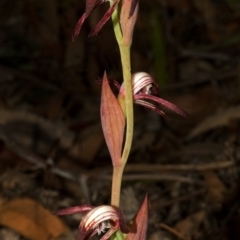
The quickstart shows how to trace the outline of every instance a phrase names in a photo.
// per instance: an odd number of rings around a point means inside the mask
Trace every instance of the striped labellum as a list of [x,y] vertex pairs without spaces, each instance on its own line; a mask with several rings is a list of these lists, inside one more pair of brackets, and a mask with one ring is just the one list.
[[158,86],[154,79],[153,80],[152,76],[147,73],[143,72],[139,72],[134,74],[133,73],[132,78],[133,88],[134,94],[146,94],[150,95],[159,96],[158,90]]
[[168,120],[168,118],[165,113],[161,108],[162,105],[166,108],[171,110],[176,113],[185,117],[189,117],[189,115],[184,111],[174,104],[167,101],[159,97],[158,86],[156,82],[153,77],[149,74],[145,72],[139,72],[132,75],[133,92],[134,98],[135,103],[141,105],[154,111],[161,115],[166,119]]

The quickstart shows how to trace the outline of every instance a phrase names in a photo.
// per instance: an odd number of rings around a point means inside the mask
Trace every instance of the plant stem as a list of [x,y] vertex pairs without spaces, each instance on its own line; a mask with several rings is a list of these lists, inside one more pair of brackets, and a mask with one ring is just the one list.
[[[119,167],[114,167],[113,171],[112,186],[112,191],[111,204],[118,207],[120,203],[120,198],[121,184],[123,171],[129,155],[132,143],[133,133],[133,124],[134,120],[133,111],[133,95],[132,88],[131,71],[130,50],[131,44],[124,44],[123,41],[122,33],[119,20],[119,16],[118,12],[119,7],[118,6],[114,12],[113,11],[112,17],[113,25],[116,38],[119,46],[121,58],[122,67],[123,75],[123,79],[125,90],[125,104],[126,124],[126,136],[121,161],[122,165]],[[109,4],[112,4],[111,0]]]
[[[117,7],[114,12],[113,12],[111,17],[112,17],[113,26],[116,39],[118,43],[118,45],[121,43],[122,39],[122,33],[120,25],[119,16],[119,7]],[[113,3],[113,1],[110,1],[110,5],[114,4]]]
[[112,186],[112,195],[111,204],[115,206],[119,206],[120,200],[120,192],[121,188],[122,174],[130,152],[132,142],[133,134],[133,124],[134,120],[133,111],[133,104],[132,83],[131,76],[130,53],[130,46],[121,44],[119,45],[120,51],[122,64],[125,92],[125,100],[126,122],[126,135],[124,147],[122,155],[121,163],[122,163],[121,167],[114,167],[113,173]]
[[121,160],[122,164],[120,167],[116,167],[113,169],[112,190],[112,195],[111,204],[118,207],[120,202],[120,196],[122,176],[125,164],[126,164],[130,151],[132,143],[133,133],[133,124],[134,120],[133,113],[133,106],[132,85],[130,55],[130,46],[128,45],[119,44],[120,51],[123,71],[123,76],[125,91],[125,102],[126,124],[126,137]]
[[129,155],[132,143],[133,133],[134,122],[133,107],[133,94],[132,85],[131,72],[130,51],[130,45],[119,44],[121,58],[122,64],[123,74],[125,93],[125,103],[126,123],[126,135],[124,147],[121,160],[124,167],[126,163]]
[[111,205],[118,207],[119,207],[120,203],[120,198],[121,186],[123,171],[124,170],[124,166],[119,166],[121,167],[114,167],[113,172],[112,183],[111,200]]

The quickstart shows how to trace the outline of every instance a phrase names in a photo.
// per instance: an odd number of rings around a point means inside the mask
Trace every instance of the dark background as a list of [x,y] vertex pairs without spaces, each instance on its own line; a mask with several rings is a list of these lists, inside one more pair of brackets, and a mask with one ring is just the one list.
[[[150,73],[158,83],[160,96],[176,104],[192,116],[188,120],[166,110],[171,121],[167,122],[155,113],[139,107],[135,107],[135,133],[133,146],[123,183],[122,209],[129,220],[137,210],[147,191],[150,199],[149,239],[199,239],[239,239],[239,212],[240,108],[240,2],[236,0],[140,0],[139,16],[136,24],[132,48],[132,72],[144,71]],[[14,1],[0,0],[0,197],[0,202],[8,203],[16,199],[31,198],[52,211],[69,206],[90,203],[94,205],[108,204],[110,199],[111,179],[111,165],[108,151],[105,145],[101,129],[99,113],[101,85],[98,81],[106,70],[109,78],[122,82],[120,61],[117,43],[113,34],[111,20],[106,24],[97,36],[89,39],[87,36],[110,6],[105,2],[93,12],[84,24],[80,34],[74,43],[71,39],[73,30],[78,20],[84,12],[85,1],[67,0],[35,1],[26,0]],[[18,232],[13,239],[25,239],[38,240],[15,226],[0,219],[0,236],[5,240],[9,240],[11,232],[7,227]],[[77,229],[79,219],[68,218],[64,221],[73,231]],[[83,183],[82,176],[86,177],[87,181]]]

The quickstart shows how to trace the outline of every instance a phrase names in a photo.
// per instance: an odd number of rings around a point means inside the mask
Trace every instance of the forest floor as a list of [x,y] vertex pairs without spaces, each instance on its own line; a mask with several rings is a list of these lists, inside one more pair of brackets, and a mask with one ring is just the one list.
[[[158,82],[161,97],[177,105],[190,114],[191,118],[183,118],[166,110],[170,122],[166,121],[154,112],[135,106],[135,130],[132,149],[123,178],[121,206],[127,221],[133,219],[147,192],[149,199],[149,217],[148,240],[240,240],[240,53],[240,6],[238,2],[224,0],[220,1],[204,0],[198,3],[192,0],[168,1],[158,0],[151,4],[141,0],[140,16],[136,26],[132,50],[133,71],[145,71],[151,73]],[[74,240],[81,218],[80,214],[58,217],[52,214],[58,209],[79,205],[90,204],[96,206],[110,203],[111,191],[111,160],[103,137],[100,120],[100,84],[96,82],[106,69],[111,78],[121,81],[121,69],[118,51],[112,32],[112,24],[107,24],[99,35],[92,39],[86,38],[87,34],[106,9],[97,11],[83,29],[76,43],[71,43],[71,33],[78,18],[79,12],[83,12],[84,4],[78,5],[77,1],[36,3],[31,5],[24,0],[13,9],[9,1],[0,2],[0,46],[0,228],[0,240]]]

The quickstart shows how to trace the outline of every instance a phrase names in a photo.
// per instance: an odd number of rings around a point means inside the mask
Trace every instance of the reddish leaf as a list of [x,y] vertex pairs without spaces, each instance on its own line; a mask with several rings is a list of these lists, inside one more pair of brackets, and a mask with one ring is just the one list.
[[129,232],[131,232],[127,235],[126,240],[144,240],[146,239],[146,235],[148,223],[148,199],[147,195],[146,195],[142,205],[137,214],[134,218],[133,220],[133,224],[130,227]]
[[121,165],[121,155],[123,139],[125,124],[125,119],[120,105],[117,99],[112,92],[111,88],[109,86],[106,73],[105,72],[103,79],[102,89],[101,104],[101,118],[103,131],[106,142],[112,159],[113,164],[115,167]]

